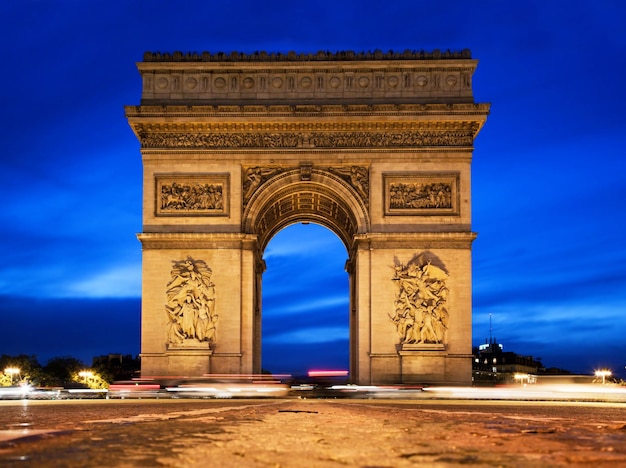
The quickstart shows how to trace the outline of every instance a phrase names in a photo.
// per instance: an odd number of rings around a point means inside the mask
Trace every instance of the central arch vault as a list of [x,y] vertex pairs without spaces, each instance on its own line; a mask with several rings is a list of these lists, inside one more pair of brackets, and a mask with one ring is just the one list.
[[143,168],[143,228],[139,236],[143,248],[141,375],[200,375],[208,373],[258,373],[261,369],[261,333],[263,252],[270,239],[281,229],[296,222],[314,222],[333,230],[347,247],[350,303],[350,379],[356,383],[471,383],[471,246],[472,242],[470,170],[474,139],[487,118],[490,105],[474,103],[471,82],[477,63],[468,52],[407,52],[402,53],[232,54],[146,53],[138,67],[143,79],[141,105],[126,107],[126,116],[141,145]]
[[340,178],[328,171],[312,170],[310,166],[304,166],[298,169],[292,170],[273,178],[272,182],[267,184],[257,197],[254,197],[244,211],[244,232],[257,235],[262,252],[271,238],[284,227],[299,221],[310,221],[323,225],[337,234],[349,251],[356,234],[368,232],[369,221],[365,207],[360,203],[357,192]]

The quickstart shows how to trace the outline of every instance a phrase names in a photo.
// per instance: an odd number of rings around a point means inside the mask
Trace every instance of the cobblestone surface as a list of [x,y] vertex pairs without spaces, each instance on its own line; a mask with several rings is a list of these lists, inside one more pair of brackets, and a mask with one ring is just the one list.
[[[391,467],[424,466],[442,467],[463,465],[520,467],[581,466],[626,466],[626,405],[469,402],[430,402],[347,400],[271,400],[219,402],[210,401],[158,404],[95,405],[73,410],[74,419],[58,420],[64,406],[58,406],[48,416],[56,419],[55,428],[59,433],[9,441],[0,446],[0,466],[74,467],[83,466],[150,466],[187,467],[214,465],[224,467]],[[6,429],[6,413],[2,412],[0,421]]]

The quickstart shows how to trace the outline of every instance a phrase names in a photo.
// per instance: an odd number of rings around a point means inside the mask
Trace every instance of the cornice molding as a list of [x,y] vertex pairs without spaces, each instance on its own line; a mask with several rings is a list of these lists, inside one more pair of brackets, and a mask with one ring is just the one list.
[[321,50],[315,53],[298,53],[291,51],[286,53],[261,51],[250,53],[235,51],[228,53],[220,52],[214,53],[206,51],[200,53],[176,51],[171,53],[167,52],[145,52],[143,58],[144,62],[262,62],[321,61],[336,61],[371,60],[375,61],[384,60],[428,60],[471,59],[471,52],[468,48],[457,51],[435,49],[431,51],[406,49],[400,52],[392,50],[385,52],[378,49],[373,51],[363,51],[357,52],[350,50],[333,52]]
[[136,236],[142,244],[143,249],[179,249],[183,248],[196,249],[221,248],[227,248],[251,250],[258,248],[257,234],[229,233],[140,233]]
[[446,104],[345,104],[329,105],[301,104],[265,105],[261,104],[249,105],[151,105],[125,106],[126,115],[129,119],[134,118],[213,117],[287,117],[318,116],[322,117],[333,116],[359,117],[368,116],[473,116],[486,117],[490,112],[490,103],[448,103]]
[[411,249],[415,250],[432,249],[471,249],[472,242],[477,238],[477,233],[471,232],[427,232],[425,233],[377,233],[359,234],[354,237],[353,249],[363,250],[376,249]]
[[[434,154],[439,159],[443,158],[442,149],[445,153],[445,159],[460,162],[471,162],[473,146],[451,146],[449,147],[435,147],[361,148],[343,148],[339,149],[327,148],[289,148],[285,150],[274,148],[187,148],[183,147],[177,148],[141,148],[144,162],[149,161],[163,161],[167,160],[178,161],[182,158],[190,156],[201,159],[214,160],[221,155],[221,159],[241,161],[248,161],[249,156],[260,155],[267,156],[280,153],[284,157],[291,157],[300,161],[303,156],[311,157],[315,155],[331,155],[335,160],[338,153],[345,155],[354,155],[354,160],[360,162],[368,155],[366,159],[370,161],[382,159],[389,160],[385,155],[401,153],[406,156],[403,160],[410,161],[429,160]],[[352,160],[344,159],[347,163]]]
[[479,126],[479,122],[468,120],[401,121],[300,121],[270,122],[266,121],[238,122],[227,121],[217,122],[206,122],[190,121],[186,122],[158,121],[133,121],[133,127],[137,132],[150,133],[189,133],[210,134],[222,132],[230,133],[271,132],[296,132],[300,133],[305,131],[332,132],[476,132]]
[[321,118],[316,120],[295,118],[290,120],[274,121],[255,119],[251,121],[233,121],[228,114],[220,121],[208,121],[195,113],[189,120],[172,119],[169,114],[161,118],[154,116],[148,117],[141,112],[136,118],[129,115],[129,121],[143,148],[148,149],[168,148],[172,149],[197,148],[225,149],[234,148],[316,149],[381,148],[445,147],[470,147],[486,118],[484,111],[475,118],[464,116],[449,116],[445,119],[369,120],[357,119],[353,120]]

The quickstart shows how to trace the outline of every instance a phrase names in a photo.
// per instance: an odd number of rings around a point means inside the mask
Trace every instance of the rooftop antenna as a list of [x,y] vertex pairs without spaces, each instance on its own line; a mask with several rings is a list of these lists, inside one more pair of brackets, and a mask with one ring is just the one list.
[[489,313],[489,320],[490,324],[489,331],[489,343],[492,344],[492,313]]

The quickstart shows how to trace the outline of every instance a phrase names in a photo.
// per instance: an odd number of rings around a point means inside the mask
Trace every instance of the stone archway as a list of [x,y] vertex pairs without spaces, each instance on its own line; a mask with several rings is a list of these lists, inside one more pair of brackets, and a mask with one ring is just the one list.
[[[265,248],[269,239],[283,227],[301,220],[314,221],[334,231],[350,250],[355,235],[368,232],[369,220],[364,198],[357,190],[361,185],[354,187],[340,176],[343,168],[314,168],[309,164],[304,164],[299,168],[287,170],[277,169],[266,169],[268,180],[251,193],[249,200],[244,199],[243,232],[258,235],[261,251]],[[362,169],[365,175],[363,183],[367,185],[367,169],[355,167],[355,171]],[[246,172],[263,171],[263,167],[248,168]]]
[[[366,168],[350,167],[345,172],[343,168],[313,168],[310,163],[304,163],[298,168],[285,170],[256,167],[249,168],[243,173],[248,175],[244,180],[248,180],[251,173],[265,174],[256,187],[249,191],[249,197],[244,196],[243,232],[257,236],[259,251],[254,255],[261,257],[270,239],[278,232],[288,225],[298,222],[314,222],[328,228],[339,237],[349,253],[357,235],[368,232],[369,226],[369,218],[365,203],[367,199],[363,187],[368,185]],[[253,368],[258,371],[261,367],[261,318],[260,314],[255,317],[255,361]],[[265,269],[264,263],[257,263],[255,274],[257,281],[257,304],[262,304],[262,274]],[[351,285],[349,289],[350,311],[355,307],[355,290]],[[360,171],[364,176],[360,183],[355,180],[353,185],[350,173]],[[355,356],[354,340],[350,340],[351,344],[350,356]],[[350,286],[354,280],[352,272],[348,272]],[[350,331],[356,327],[350,315]],[[243,182],[244,190],[253,184]]]
[[347,248],[350,298],[350,374],[354,383],[423,382],[469,383],[471,379],[471,244],[475,236],[471,229],[470,170],[474,139],[487,117],[489,105],[474,103],[470,80],[477,63],[467,51],[441,54],[420,52],[357,54],[352,52],[307,54],[147,54],[138,66],[143,80],[142,104],[125,108],[129,123],[140,141],[144,170],[143,232],[138,236],[143,246],[142,331],[142,375],[198,375],[206,373],[256,373],[260,371],[262,254],[269,240],[279,229],[298,221],[312,221],[327,227],[338,235]]

